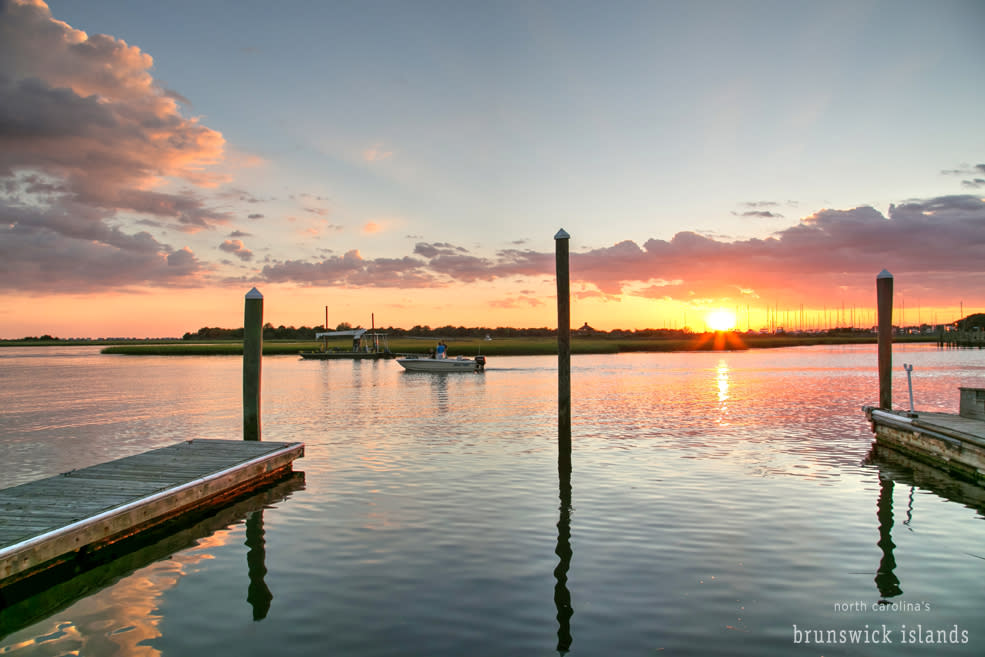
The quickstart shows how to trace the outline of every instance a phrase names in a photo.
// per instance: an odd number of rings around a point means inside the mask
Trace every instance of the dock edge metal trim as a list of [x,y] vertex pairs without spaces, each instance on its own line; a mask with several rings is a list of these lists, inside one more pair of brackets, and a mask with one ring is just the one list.
[[964,444],[961,440],[938,432],[921,425],[915,425],[911,418],[902,416],[889,412],[883,410],[870,407],[862,407],[870,421],[880,423],[894,428],[921,433],[929,437],[943,441],[955,446],[960,447]]

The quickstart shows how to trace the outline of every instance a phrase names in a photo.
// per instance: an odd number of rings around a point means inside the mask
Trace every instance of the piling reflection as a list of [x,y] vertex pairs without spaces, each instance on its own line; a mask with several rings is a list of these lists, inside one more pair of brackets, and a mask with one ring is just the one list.
[[573,552],[570,544],[571,490],[571,439],[570,426],[562,422],[559,426],[559,444],[558,461],[559,483],[559,519],[557,524],[558,538],[555,553],[560,559],[554,571],[556,582],[554,596],[557,613],[558,627],[558,638],[557,649],[560,654],[568,652],[572,643],[570,620],[573,614],[570,592],[567,587],[567,577]]
[[263,509],[250,513],[245,524],[245,544],[249,549],[246,555],[249,581],[247,600],[253,611],[253,620],[257,621],[265,618],[270,608],[273,596],[266,584],[265,577],[267,570],[265,564],[266,553],[265,548],[263,516]]
[[879,539],[878,544],[883,554],[874,579],[881,598],[881,603],[901,594],[900,581],[894,572],[896,567],[894,552],[895,545],[892,540],[893,518],[893,497],[894,483],[891,478],[880,476],[880,492],[877,507],[877,515],[879,523]]
[[932,493],[944,499],[962,504],[977,511],[985,517],[985,490],[976,485],[956,478],[942,471],[914,460],[894,450],[874,444],[864,463],[870,465],[875,465],[878,469],[880,489],[877,505],[877,516],[879,524],[879,545],[883,554],[874,579],[882,601],[899,595],[903,592],[899,578],[895,575],[896,563],[894,552],[896,546],[892,539],[892,532],[894,528],[893,494],[896,483],[910,487],[905,519],[902,524],[909,529],[914,521],[915,490],[919,488]]

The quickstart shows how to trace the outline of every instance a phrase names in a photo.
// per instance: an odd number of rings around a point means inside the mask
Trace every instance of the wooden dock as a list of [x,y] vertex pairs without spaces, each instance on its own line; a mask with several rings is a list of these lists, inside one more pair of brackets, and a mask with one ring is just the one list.
[[985,487],[985,421],[977,418],[945,413],[924,412],[889,411],[867,406],[863,408],[875,434],[877,444],[894,449],[916,460],[929,464],[976,483]]
[[242,495],[289,475],[294,460],[303,456],[304,443],[282,443],[236,440],[191,440],[185,442],[6,489],[0,491],[0,589],[67,562],[87,558],[107,546],[163,524],[191,511],[223,505]]

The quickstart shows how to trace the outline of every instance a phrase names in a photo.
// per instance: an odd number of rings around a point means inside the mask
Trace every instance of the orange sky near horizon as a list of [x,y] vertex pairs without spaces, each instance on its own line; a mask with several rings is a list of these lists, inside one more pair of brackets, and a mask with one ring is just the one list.
[[[47,334],[61,338],[153,338],[178,337],[203,327],[237,328],[243,325],[245,289],[226,288],[213,290],[146,290],[139,292],[92,295],[8,296],[0,315],[0,340]],[[264,297],[264,321],[277,326],[323,326],[327,310],[330,329],[343,322],[368,328],[374,319],[377,327],[411,328],[416,325],[482,327],[555,328],[557,324],[555,290],[545,288],[535,304],[528,301],[509,308],[493,304],[492,296],[461,288],[410,290],[403,292],[308,288],[280,285],[259,285]],[[573,329],[587,323],[598,330],[690,327],[695,333],[713,329],[713,312],[724,311],[735,315],[735,331],[782,327],[787,330],[831,328],[841,326],[870,327],[875,324],[875,289],[873,276],[872,304],[844,305],[836,300],[826,307],[769,307],[764,304],[730,305],[707,303],[685,304],[679,302],[628,297],[620,300],[594,296],[578,299],[576,286],[572,289],[571,322]],[[923,305],[895,294],[894,323],[907,325],[949,323],[958,319],[963,306]],[[963,305],[964,315],[985,311],[984,306]]]

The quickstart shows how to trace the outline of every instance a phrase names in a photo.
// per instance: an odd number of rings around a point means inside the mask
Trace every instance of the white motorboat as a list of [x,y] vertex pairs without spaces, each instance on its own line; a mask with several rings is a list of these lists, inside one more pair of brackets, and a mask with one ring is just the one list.
[[443,372],[480,372],[484,370],[485,362],[485,357],[480,355],[473,359],[464,357],[448,358],[417,357],[413,356],[397,359],[398,363],[408,371]]

